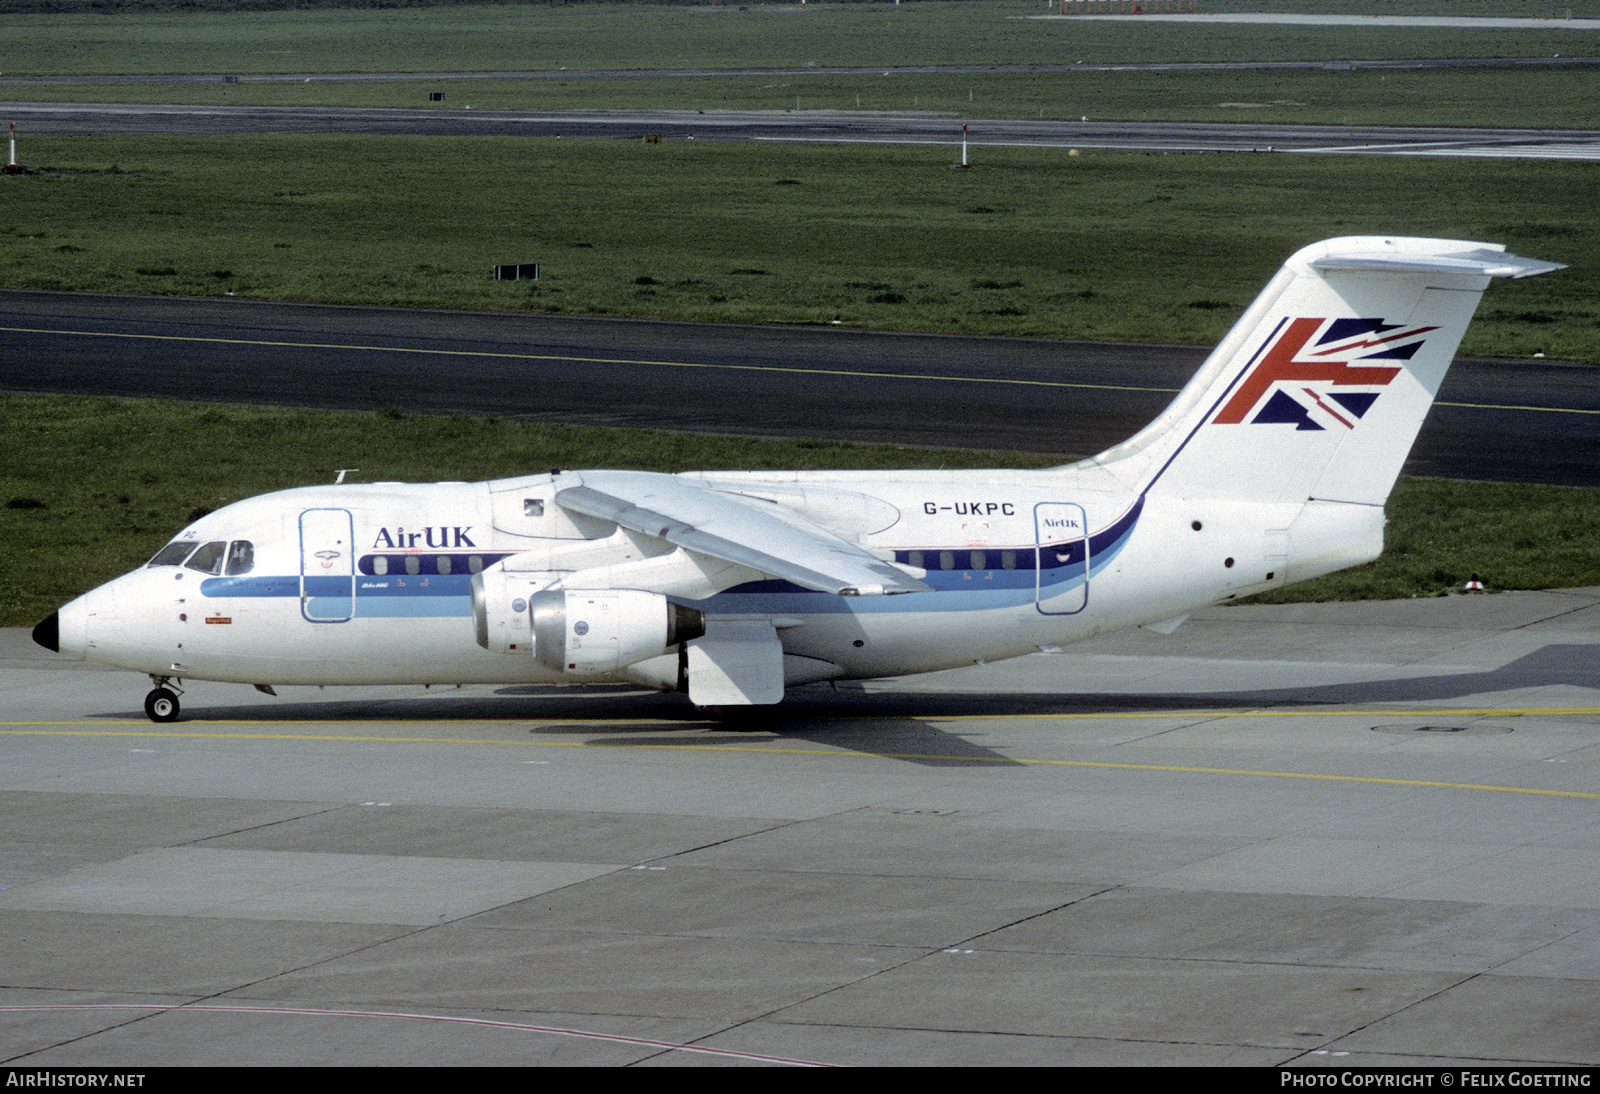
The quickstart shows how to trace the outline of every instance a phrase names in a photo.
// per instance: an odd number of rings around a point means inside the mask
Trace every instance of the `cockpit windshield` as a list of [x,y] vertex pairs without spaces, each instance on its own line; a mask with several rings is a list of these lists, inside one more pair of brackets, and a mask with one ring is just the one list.
[[204,544],[184,563],[187,568],[214,575],[220,574],[227,549],[226,542],[218,541]]
[[175,541],[170,543],[155,555],[147,565],[151,567],[166,566],[179,566],[193,552],[197,545],[193,540],[186,541]]
[[250,573],[254,565],[253,542],[244,540],[208,542],[202,545],[192,540],[177,540],[168,544],[149,561],[147,567],[181,566],[214,576],[225,572],[230,576]]

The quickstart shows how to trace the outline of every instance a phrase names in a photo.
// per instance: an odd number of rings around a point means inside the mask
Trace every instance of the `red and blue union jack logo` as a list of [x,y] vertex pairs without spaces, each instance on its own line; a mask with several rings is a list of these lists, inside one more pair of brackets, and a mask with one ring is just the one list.
[[1247,419],[1253,424],[1294,424],[1298,430],[1321,430],[1335,424],[1351,429],[1370,409],[1382,391],[1337,389],[1385,387],[1402,369],[1377,362],[1410,360],[1426,342],[1425,335],[1437,326],[1408,327],[1378,319],[1340,319],[1298,318],[1288,323],[1214,419],[1213,424],[1239,424]]

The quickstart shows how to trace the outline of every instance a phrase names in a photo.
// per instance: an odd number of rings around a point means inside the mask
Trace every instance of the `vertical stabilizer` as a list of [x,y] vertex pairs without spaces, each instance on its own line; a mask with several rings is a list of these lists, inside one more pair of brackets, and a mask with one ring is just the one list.
[[1478,242],[1396,237],[1344,237],[1313,244],[1292,256],[1171,405],[1139,435],[1091,460],[1143,494],[1279,504],[1316,500],[1381,505],[1389,493],[1485,288],[1496,275],[1521,279],[1562,267],[1506,254],[1502,246]]

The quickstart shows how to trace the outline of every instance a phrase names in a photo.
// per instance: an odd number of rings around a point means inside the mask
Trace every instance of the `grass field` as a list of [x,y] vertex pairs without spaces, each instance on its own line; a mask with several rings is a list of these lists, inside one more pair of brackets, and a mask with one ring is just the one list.
[[[898,9],[887,3],[716,6],[679,4],[457,5],[398,9],[0,15],[6,76],[212,74],[206,82],[0,83],[0,100],[418,107],[431,91],[445,91],[444,109],[687,109],[918,110],[976,117],[1063,117],[1228,121],[1241,117],[1291,122],[1585,127],[1593,125],[1600,78],[1588,68],[1344,71],[1338,62],[1362,59],[1600,56],[1600,32],[1563,29],[1560,17],[1539,30],[1207,25],[1029,19],[1045,6],[1013,0],[909,0]],[[1534,0],[1418,0],[1402,4],[1349,0],[1220,0],[1204,9],[1437,13],[1541,17],[1600,14],[1597,0],[1554,8]],[[987,66],[1265,60],[1331,62],[1330,70],[1263,72],[1104,72],[994,73]],[[549,78],[449,80],[251,79],[280,73],[542,72]],[[683,68],[709,70],[740,68],[800,69],[799,74],[699,77],[590,75]],[[958,73],[907,72],[918,65],[962,65]],[[849,75],[821,72],[828,67],[855,68]],[[222,83],[222,74],[247,77],[242,83]]]
[[[305,136],[34,139],[38,175],[0,178],[8,216],[0,229],[0,282],[17,286],[427,306],[515,309],[931,330],[1205,343],[1217,340],[1287,255],[1307,242],[1337,234],[1405,232],[1502,241],[1518,252],[1574,266],[1558,275],[1492,291],[1465,344],[1469,354],[1600,360],[1600,271],[1586,257],[1600,249],[1600,174],[1584,163],[1271,156],[1180,156],[985,149],[970,172],[949,170],[952,150],[926,147]],[[543,263],[540,282],[495,283],[489,273],[496,261]]]
[[[264,491],[332,481],[335,468],[361,468],[351,481],[478,479],[518,475],[550,467],[621,466],[666,471],[693,469],[1043,467],[1060,460],[1040,455],[693,436],[652,431],[581,428],[484,418],[318,412],[117,399],[0,395],[0,417],[7,429],[7,459],[0,467],[0,531],[12,561],[0,571],[0,626],[31,625],[76,595],[138,565],[198,514]],[[1600,490],[1402,479],[1389,505],[1388,551],[1375,564],[1296,586],[1274,596],[1279,601],[1444,595],[1476,571],[1495,589],[1600,585]]]
[[[155,81],[119,84],[0,85],[0,101],[105,102],[476,110],[736,110],[930,114],[979,123],[986,118],[1161,120],[1189,122],[1589,128],[1599,125],[1600,69],[1585,67],[1544,68],[1175,72],[918,73],[877,71],[848,74],[810,72],[742,76],[590,77],[568,73],[546,78],[244,80],[240,83]],[[446,97],[437,104],[428,99],[436,91]]]
[[[90,14],[15,14],[3,16],[6,75],[495,71],[696,68],[844,67],[1172,61],[1379,59],[1442,57],[1509,57],[1600,54],[1600,33],[1562,28],[1559,17],[1538,30],[1208,25],[1029,19],[1048,12],[1038,0],[908,0],[897,9],[891,3],[819,4],[708,4],[446,5],[419,8]],[[1553,4],[1516,0],[1481,3],[1428,0],[1401,5],[1326,1],[1312,4],[1210,0],[1206,11],[1294,10],[1530,16],[1595,15],[1600,6],[1592,0]]]

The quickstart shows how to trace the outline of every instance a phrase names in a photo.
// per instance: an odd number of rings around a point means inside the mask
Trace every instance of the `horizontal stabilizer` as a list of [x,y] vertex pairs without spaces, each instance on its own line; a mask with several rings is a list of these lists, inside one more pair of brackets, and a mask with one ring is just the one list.
[[1347,250],[1334,252],[1309,262],[1314,269],[1398,273],[1475,273],[1483,276],[1519,279],[1563,269],[1565,265],[1508,254],[1490,247],[1479,250],[1449,254],[1398,255],[1386,250]]

